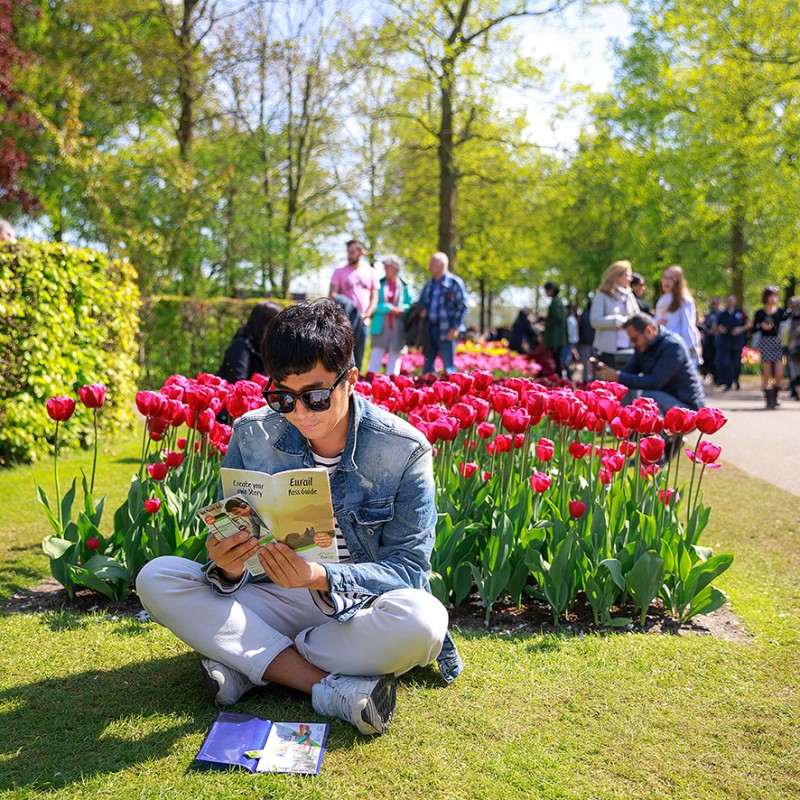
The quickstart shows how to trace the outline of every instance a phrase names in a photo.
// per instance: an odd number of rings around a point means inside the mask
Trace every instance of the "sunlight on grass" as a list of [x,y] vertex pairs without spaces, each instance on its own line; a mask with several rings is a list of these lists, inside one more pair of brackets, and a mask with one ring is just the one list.
[[[206,701],[195,655],[160,626],[98,612],[80,615],[69,611],[4,615],[0,670],[0,798],[245,798],[430,799],[585,798],[788,798],[800,795],[797,749],[800,659],[800,524],[794,499],[727,466],[703,485],[713,512],[706,540],[716,550],[735,553],[734,565],[719,581],[752,638],[747,645],[698,636],[529,634],[491,635],[481,632],[454,632],[467,666],[463,676],[446,688],[433,667],[415,670],[400,679],[397,713],[389,736],[367,740],[336,720],[319,778],[229,773],[197,773],[187,770],[216,712]],[[47,531],[33,501],[18,520],[0,522],[1,590],[48,572],[38,541]],[[232,709],[284,720],[318,719],[305,697],[268,687],[243,699]],[[138,443],[133,436],[112,458],[104,458],[98,484],[122,501]],[[32,497],[33,479],[47,480],[47,465],[5,472],[0,501]],[[75,455],[64,474],[85,462]]]

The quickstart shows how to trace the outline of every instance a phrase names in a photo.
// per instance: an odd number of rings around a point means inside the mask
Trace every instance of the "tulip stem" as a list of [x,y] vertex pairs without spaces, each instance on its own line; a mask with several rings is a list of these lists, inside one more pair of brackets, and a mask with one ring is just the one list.
[[61,498],[59,482],[58,462],[59,450],[59,421],[56,420],[55,438],[54,447],[54,476],[58,523],[59,523],[59,531],[63,536],[63,524]]
[[94,447],[92,471],[90,489],[90,495],[93,495],[94,491],[97,458],[98,444],[97,412],[97,408],[93,409],[94,418],[93,422],[94,426]]
[[686,527],[688,533],[688,526],[692,511],[692,496],[696,471],[697,453],[700,442],[703,437],[703,433],[701,432],[695,445],[694,456],[692,459],[692,470],[689,489],[686,506],[687,510],[686,517]]

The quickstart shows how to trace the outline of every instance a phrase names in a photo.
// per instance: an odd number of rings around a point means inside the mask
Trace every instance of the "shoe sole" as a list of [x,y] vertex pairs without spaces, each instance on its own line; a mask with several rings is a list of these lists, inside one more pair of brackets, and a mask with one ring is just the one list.
[[201,669],[205,686],[207,691],[208,696],[213,705],[219,707],[220,704],[216,701],[220,690],[220,685],[212,676],[205,666],[201,662]]
[[393,676],[387,674],[378,681],[367,699],[366,704],[360,713],[360,722],[357,726],[358,730],[365,734],[383,734],[387,732],[392,718],[396,702],[396,684]]

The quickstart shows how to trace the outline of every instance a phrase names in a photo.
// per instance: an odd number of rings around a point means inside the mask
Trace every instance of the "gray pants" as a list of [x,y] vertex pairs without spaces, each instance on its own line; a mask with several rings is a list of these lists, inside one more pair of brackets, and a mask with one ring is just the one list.
[[305,589],[284,589],[271,583],[249,583],[231,594],[216,594],[204,579],[201,564],[182,558],[165,555],[147,564],[137,578],[137,590],[143,605],[153,619],[168,628],[191,648],[244,674],[256,685],[264,685],[263,675],[272,660],[287,647],[294,646],[307,661],[326,672],[354,675],[400,674],[433,661],[440,652],[448,624],[448,613],[439,601],[423,590],[403,589],[387,592],[342,624],[323,614]]

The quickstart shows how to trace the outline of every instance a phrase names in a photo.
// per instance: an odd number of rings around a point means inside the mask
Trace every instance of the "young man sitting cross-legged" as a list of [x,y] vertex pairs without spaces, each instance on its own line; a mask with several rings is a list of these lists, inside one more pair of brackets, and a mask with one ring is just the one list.
[[[254,687],[273,682],[309,693],[316,712],[348,721],[364,734],[385,733],[395,708],[395,676],[436,659],[446,681],[451,682],[464,668],[447,630],[448,618],[445,608],[427,591],[436,515],[430,444],[415,428],[352,392],[358,376],[353,359],[353,332],[346,316],[333,301],[323,300],[288,307],[273,319],[263,341],[264,363],[271,380],[264,392],[268,405],[237,419],[223,466],[271,473],[323,465],[329,470],[340,562],[335,564],[307,563],[283,543],[271,542],[262,547],[246,531],[219,542],[213,535],[206,541],[210,561],[206,566],[168,555],[146,565],[137,579],[137,591],[150,615],[203,655],[202,672],[214,703],[228,706]],[[251,577],[243,563],[257,553],[267,576]]]

